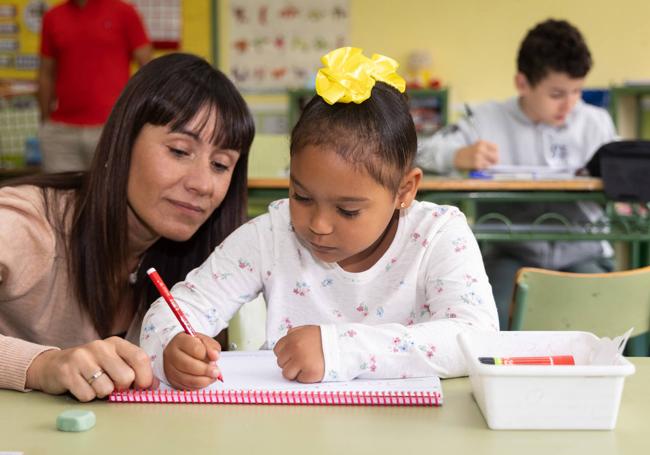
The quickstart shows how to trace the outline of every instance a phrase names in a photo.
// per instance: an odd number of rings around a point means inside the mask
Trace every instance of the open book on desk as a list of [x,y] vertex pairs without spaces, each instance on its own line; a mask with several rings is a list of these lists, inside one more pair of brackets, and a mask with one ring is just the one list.
[[112,402],[199,403],[244,404],[292,404],[325,405],[378,405],[437,406],[442,404],[442,392],[439,378],[433,377],[398,379],[357,379],[345,382],[332,382],[304,384],[284,379],[272,351],[235,351],[222,353],[218,363],[224,378],[224,383],[216,382],[207,388],[194,391],[178,391],[162,384],[158,390],[137,390],[115,391],[108,398]]
[[478,171],[470,171],[469,177],[480,179],[511,180],[567,180],[575,178],[576,170],[567,168],[552,168],[545,166],[500,165],[495,165],[486,169]]

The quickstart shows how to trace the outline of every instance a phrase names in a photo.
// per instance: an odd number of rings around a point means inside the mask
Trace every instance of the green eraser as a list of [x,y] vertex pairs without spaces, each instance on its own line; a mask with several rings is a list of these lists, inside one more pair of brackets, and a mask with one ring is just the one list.
[[78,410],[69,410],[63,412],[57,416],[56,423],[57,430],[71,432],[79,432],[86,431],[94,427],[96,423],[96,416],[92,411]]

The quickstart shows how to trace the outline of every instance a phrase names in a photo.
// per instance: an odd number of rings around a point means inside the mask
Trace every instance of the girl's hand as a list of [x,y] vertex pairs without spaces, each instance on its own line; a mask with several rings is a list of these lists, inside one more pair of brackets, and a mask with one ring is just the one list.
[[164,371],[168,381],[174,387],[178,389],[199,389],[209,385],[222,376],[216,364],[221,351],[220,343],[211,338],[202,334],[193,337],[185,333],[180,333],[172,339],[163,352]]
[[324,359],[321,338],[320,327],[316,325],[307,325],[289,329],[288,334],[277,342],[274,348],[274,352],[277,358],[277,363],[282,369],[283,376],[287,379],[307,383],[320,382],[324,376]]
[[77,347],[61,350],[52,350],[41,353],[33,360],[26,374],[26,388],[38,390],[52,394],[59,394],[69,391],[79,400],[83,402],[108,396],[113,390],[132,387],[147,388],[153,386],[154,378],[149,357],[141,348],[119,337],[111,337],[104,340],[97,340]]

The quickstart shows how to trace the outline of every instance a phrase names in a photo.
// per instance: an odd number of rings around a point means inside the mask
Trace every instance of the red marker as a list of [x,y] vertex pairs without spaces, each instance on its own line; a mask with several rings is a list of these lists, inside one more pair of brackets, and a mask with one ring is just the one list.
[[[183,328],[185,333],[193,337],[196,337],[196,332],[191,325],[184,313],[176,302],[158,273],[154,267],[147,270],[148,275],[159,292],[168,305]],[[217,379],[223,382],[223,378],[220,372]]]
[[574,357],[571,355],[559,355],[557,356],[547,356],[525,357],[478,357],[481,363],[493,365],[575,365]]

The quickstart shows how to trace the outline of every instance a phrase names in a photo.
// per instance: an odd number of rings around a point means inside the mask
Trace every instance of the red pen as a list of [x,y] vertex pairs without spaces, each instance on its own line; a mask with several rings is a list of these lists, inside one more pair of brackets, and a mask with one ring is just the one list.
[[[168,305],[183,328],[185,333],[193,337],[196,337],[196,332],[191,325],[184,313],[171,294],[155,268],[152,267],[146,271],[148,275],[159,292]],[[217,378],[217,379],[223,382],[223,378],[221,372]]]
[[493,365],[575,365],[574,357],[571,355],[558,355],[556,356],[545,356],[523,357],[478,357],[481,363]]

